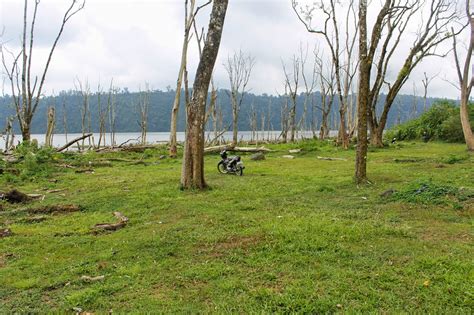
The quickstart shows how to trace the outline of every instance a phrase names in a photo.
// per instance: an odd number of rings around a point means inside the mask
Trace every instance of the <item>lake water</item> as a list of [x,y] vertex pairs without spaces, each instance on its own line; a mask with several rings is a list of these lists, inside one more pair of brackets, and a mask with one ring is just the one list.
[[[141,133],[137,132],[133,133],[116,133],[115,138],[116,145],[119,145],[125,142],[132,144],[140,143],[140,139]],[[147,135],[147,143],[152,144],[169,142],[169,132],[149,132]],[[59,147],[76,138],[81,136],[83,134],[77,133],[65,135],[66,134],[54,134],[53,140],[53,144],[55,147]],[[258,132],[254,140],[277,140],[281,133],[281,131],[267,131],[263,132]],[[240,131],[238,135],[240,141],[248,141],[252,140],[252,131]],[[297,132],[297,138],[300,139],[314,137],[311,131]],[[45,143],[45,134],[33,134],[31,139],[36,139],[40,145]],[[228,141],[232,140],[232,132],[226,132],[221,136],[221,140]],[[181,142],[185,139],[185,132],[177,132],[177,140]],[[214,136],[214,132],[206,132],[206,140],[213,140]],[[3,150],[5,146],[5,137],[0,137],[0,149]],[[110,134],[106,134],[105,145],[110,145],[111,141]],[[15,135],[15,144],[21,141],[21,135]],[[97,145],[99,137],[99,133],[94,133],[94,140]],[[337,131],[330,131],[330,137],[337,135]],[[85,145],[89,143],[89,139],[85,139]]]

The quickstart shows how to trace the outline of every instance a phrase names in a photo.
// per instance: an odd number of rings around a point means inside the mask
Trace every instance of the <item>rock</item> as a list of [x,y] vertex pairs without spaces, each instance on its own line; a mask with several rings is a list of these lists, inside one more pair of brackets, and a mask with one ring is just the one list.
[[393,189],[389,189],[387,190],[379,195],[381,196],[379,197],[386,198],[387,198],[393,195],[393,194],[397,191]]
[[266,159],[264,154],[260,152],[256,153],[250,156],[250,160],[256,161],[259,160],[264,160]]
[[290,155],[285,155],[283,156],[281,157],[283,158],[292,159],[296,158],[294,156]]
[[299,153],[303,150],[301,149],[293,149],[288,151],[290,152],[288,153],[293,153],[291,154],[298,153]]

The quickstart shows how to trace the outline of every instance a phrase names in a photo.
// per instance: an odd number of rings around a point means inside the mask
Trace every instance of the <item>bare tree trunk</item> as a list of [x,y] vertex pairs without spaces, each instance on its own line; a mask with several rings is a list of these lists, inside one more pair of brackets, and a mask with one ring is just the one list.
[[45,136],[45,146],[50,147],[54,146],[53,145],[53,136],[55,125],[55,109],[52,105],[48,108],[47,117],[47,128]]
[[367,42],[367,0],[360,0],[359,7],[359,58],[360,62],[359,67],[358,110],[358,126],[356,158],[355,173],[355,180],[357,184],[361,184],[367,182],[367,176],[366,172],[367,166],[367,151],[368,147],[367,138],[367,114],[369,95],[370,73],[370,60],[368,59]]
[[28,23],[28,0],[24,0],[23,25],[21,40],[21,52],[16,56],[12,54],[13,61],[11,66],[7,66],[3,45],[0,45],[0,49],[2,57],[2,62],[5,73],[11,84],[12,96],[16,112],[16,116],[18,120],[22,135],[23,141],[28,142],[31,138],[31,122],[42,97],[42,93],[46,77],[55,49],[64,30],[67,21],[84,7],[85,1],[72,0],[62,18],[59,30],[48,53],[45,65],[41,70],[40,77],[31,74],[33,53],[35,24],[40,0],[34,1],[33,13],[29,30],[27,29]]
[[8,117],[6,121],[6,125],[5,132],[6,136],[5,145],[5,152],[6,152],[10,151],[11,147],[12,149],[14,145],[14,141],[13,122],[14,118],[12,117]]
[[110,146],[115,146],[116,142],[115,138],[116,132],[116,98],[117,90],[113,85],[113,79],[112,79],[110,84],[108,96],[107,107],[108,116],[109,124],[110,142]]
[[148,114],[149,106],[149,96],[150,92],[147,84],[146,86],[146,90],[144,91],[140,91],[139,94],[139,98],[138,107],[137,105],[140,115],[140,119],[139,124],[141,131],[141,144],[144,145],[147,143]]
[[471,124],[469,120],[469,100],[472,89],[474,85],[474,77],[471,73],[471,78],[468,77],[470,73],[469,68],[471,64],[471,60],[474,49],[474,12],[471,12],[471,1],[467,0],[465,9],[466,15],[469,20],[470,30],[470,39],[465,60],[463,66],[461,65],[458,54],[457,47],[456,36],[453,37],[453,48],[459,82],[461,93],[460,116],[462,128],[466,144],[469,151],[474,151],[474,135]]
[[187,127],[181,181],[181,187],[184,189],[196,188],[197,189],[203,189],[207,186],[204,176],[204,125],[207,95],[212,74],[219,49],[224,23],[228,2],[228,0],[214,0],[209,24],[207,37],[196,73],[191,100],[186,109],[187,115]]
[[195,1],[191,0],[191,12],[188,16],[188,1],[186,0],[185,3],[185,24],[183,44],[182,48],[181,57],[181,63],[177,81],[177,85],[175,93],[175,97],[171,113],[170,132],[170,139],[169,156],[173,158],[177,157],[177,126],[179,107],[180,105],[181,89],[183,78],[186,71],[187,59],[187,52],[189,40],[189,33],[193,22],[189,20],[193,17]]
[[68,141],[68,134],[67,117],[67,113],[65,99],[63,99],[62,107],[63,113],[63,128],[65,136],[66,144]]
[[224,66],[228,74],[230,82],[230,95],[232,108],[233,136],[233,145],[236,145],[238,141],[238,120],[241,106],[246,92],[246,88],[250,78],[251,72],[255,63],[254,59],[250,54],[246,55],[241,51],[233,53],[235,54],[231,57],[229,56]]

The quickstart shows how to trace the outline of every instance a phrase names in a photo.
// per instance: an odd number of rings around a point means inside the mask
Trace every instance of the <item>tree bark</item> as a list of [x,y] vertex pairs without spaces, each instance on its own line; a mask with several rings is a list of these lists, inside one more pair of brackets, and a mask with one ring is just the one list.
[[356,156],[355,177],[356,184],[359,184],[367,182],[366,166],[367,160],[367,113],[369,97],[370,73],[370,60],[368,59],[367,42],[367,0],[361,0],[359,4],[359,55],[360,63],[359,68],[358,109],[358,127]]
[[181,187],[184,189],[192,189],[190,188],[203,189],[207,187],[204,176],[204,126],[207,96],[212,74],[218,53],[228,4],[228,0],[214,0],[209,24],[207,37],[196,73],[191,100],[186,109],[187,115],[187,127],[181,181]]
[[469,20],[471,32],[470,37],[470,42],[467,54],[465,63],[463,79],[461,83],[461,95],[460,116],[463,132],[466,144],[469,151],[474,151],[474,134],[472,130],[471,124],[469,120],[469,114],[468,107],[469,99],[474,83],[474,77],[471,73],[471,77],[469,80],[469,66],[471,63],[472,54],[474,50],[474,17],[473,13],[469,11],[470,9],[470,1],[467,1],[466,6],[466,13],[468,13]]

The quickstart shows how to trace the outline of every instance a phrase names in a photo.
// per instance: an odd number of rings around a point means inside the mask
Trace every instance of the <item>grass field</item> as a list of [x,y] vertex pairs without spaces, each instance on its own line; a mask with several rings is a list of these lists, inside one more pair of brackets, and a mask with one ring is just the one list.
[[[296,144],[269,146],[277,151],[270,153],[264,161],[250,161],[247,155],[242,156],[246,167],[244,176],[220,175],[217,170],[218,155],[206,155],[206,179],[211,188],[203,192],[178,190],[181,160],[157,159],[162,150],[125,154],[86,154],[80,158],[61,155],[56,157],[56,164],[91,165],[95,173],[76,174],[75,169],[54,168],[32,179],[33,173],[21,179],[13,175],[0,177],[0,190],[16,188],[24,192],[46,194],[45,200],[19,205],[0,204],[0,227],[9,227],[14,235],[0,239],[0,313],[17,312],[22,313],[82,310],[87,312],[246,313],[408,312],[447,313],[472,313],[474,309],[473,231],[474,197],[474,157],[467,154],[463,145],[436,143],[403,143],[384,149],[372,149],[369,154],[368,173],[373,185],[358,188],[353,184],[354,150],[345,151],[328,144],[308,141]],[[94,234],[90,228],[99,222],[115,222],[112,211],[120,211],[130,219],[128,226],[113,232]],[[31,213],[33,208],[59,204],[74,204],[81,207],[81,211],[69,213]],[[129,160],[143,158],[149,164],[137,165],[121,161],[101,164],[94,162],[112,157]],[[292,148],[303,148],[293,159],[281,158]],[[104,276],[103,280],[85,281],[81,276]],[[317,156],[342,158],[347,160],[319,160]],[[391,196],[380,197],[388,189],[397,190]]]

